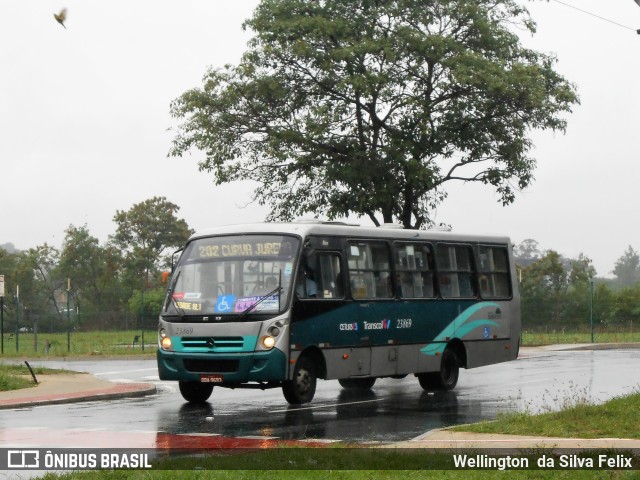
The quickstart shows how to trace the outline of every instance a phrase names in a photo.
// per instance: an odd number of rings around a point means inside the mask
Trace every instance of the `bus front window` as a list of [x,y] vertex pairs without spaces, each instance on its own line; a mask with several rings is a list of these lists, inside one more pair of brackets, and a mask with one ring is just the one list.
[[178,314],[182,316],[215,314],[220,315],[239,315],[246,311],[253,313],[277,313],[285,309],[290,295],[294,264],[300,241],[293,237],[270,235],[243,235],[237,236],[203,238],[192,241],[186,248],[174,273],[174,281],[170,288],[165,314]]

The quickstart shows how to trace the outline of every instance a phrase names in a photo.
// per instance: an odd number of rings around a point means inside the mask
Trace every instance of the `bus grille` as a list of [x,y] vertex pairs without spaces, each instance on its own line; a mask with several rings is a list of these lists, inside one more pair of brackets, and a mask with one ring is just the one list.
[[192,359],[184,359],[184,365],[187,371],[197,373],[228,373],[237,372],[239,364],[238,360],[232,360],[216,359],[212,360]]
[[238,351],[242,351],[244,345],[244,341],[243,337],[183,337],[181,340],[182,346],[186,349],[207,349],[211,350],[222,349],[226,351],[234,350]]

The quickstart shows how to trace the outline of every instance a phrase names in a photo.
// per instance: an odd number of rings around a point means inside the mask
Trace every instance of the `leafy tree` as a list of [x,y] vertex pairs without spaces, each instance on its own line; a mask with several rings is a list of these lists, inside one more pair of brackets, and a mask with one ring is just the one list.
[[352,213],[370,218],[374,223],[398,221],[407,228],[418,228],[430,222],[430,210],[446,196],[444,185],[451,181],[480,182],[494,187],[503,205],[514,201],[516,191],[531,183],[535,161],[529,154],[531,129],[565,130],[565,122],[560,115],[578,101],[573,86],[553,70],[555,58],[523,47],[514,30],[536,31],[526,9],[511,0],[263,0],[244,26],[256,33],[238,65],[207,72],[202,89],[189,90],[172,103],[172,115],[182,121],[170,154],[178,157],[194,147],[207,154],[199,168],[214,172],[217,184],[250,178],[258,183],[253,199],[271,206],[270,219],[288,219],[307,212],[326,215],[331,219]]
[[577,259],[570,260],[569,282],[570,286],[585,285],[589,283],[596,275],[596,270],[592,263],[592,260],[581,253]]
[[615,308],[617,301],[617,295],[608,287],[606,283],[599,283],[594,286],[593,312],[594,322],[597,324],[607,324],[616,322]]
[[[158,287],[145,291],[143,295],[141,291],[135,291],[128,301],[129,312],[135,316],[141,315],[144,323],[144,319],[154,318],[157,319],[158,312],[160,312],[164,301],[166,297],[166,288]],[[141,326],[145,326],[143,322]]]
[[159,269],[163,253],[167,248],[181,246],[192,233],[185,220],[177,218],[176,213],[181,208],[170,202],[164,197],[155,197],[134,205],[127,211],[117,211],[114,220],[118,227],[112,238],[114,244],[125,252],[129,268],[136,274],[148,273]]
[[551,320],[558,325],[562,308],[562,300],[568,287],[568,273],[564,266],[563,258],[556,251],[548,250],[544,256],[524,270],[521,287],[522,299],[523,323],[533,322],[537,323]]
[[64,301],[61,292],[66,289],[66,281],[59,276],[57,270],[59,252],[56,248],[45,244],[16,254],[16,267],[13,274],[13,287],[19,286],[19,298],[21,306],[30,314],[40,315],[52,312],[61,317]]
[[[60,255],[58,269],[60,275],[64,278],[71,278],[71,286],[78,303],[82,305],[83,311],[92,314],[110,312],[117,309],[127,298],[122,298],[121,280],[122,276],[122,258],[121,251],[111,246],[101,246],[97,238],[93,237],[88,230],[87,226],[77,227],[70,225],[67,230]],[[127,288],[127,297],[130,292]]]
[[640,318],[640,284],[635,285],[630,287],[626,287],[617,292],[615,304],[613,307],[613,320],[617,323],[624,323],[629,321],[637,323]]
[[562,320],[565,324],[574,325],[586,325],[589,318],[591,287],[591,283],[596,275],[596,271],[590,259],[581,253],[576,259],[571,259],[568,263],[569,267],[567,281],[568,285],[563,299],[561,300],[562,310]]
[[5,285],[5,293],[4,304],[5,312],[11,312],[14,301],[13,298],[15,288],[14,281],[14,274],[16,267],[16,255],[4,248],[4,246],[0,248],[0,274],[4,275]]
[[519,266],[527,267],[540,258],[542,254],[539,249],[539,243],[533,239],[526,239],[514,246],[514,254],[516,262]]
[[630,244],[624,254],[616,261],[614,269],[612,273],[615,275],[619,283],[624,286],[631,286],[640,281],[640,257]]

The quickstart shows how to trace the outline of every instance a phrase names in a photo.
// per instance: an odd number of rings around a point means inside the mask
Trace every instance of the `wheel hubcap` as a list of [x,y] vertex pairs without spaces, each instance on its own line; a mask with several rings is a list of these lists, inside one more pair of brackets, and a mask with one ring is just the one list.
[[307,392],[309,390],[310,386],[310,380],[308,372],[305,370],[300,370],[298,374],[298,379],[297,383],[298,389],[301,393]]

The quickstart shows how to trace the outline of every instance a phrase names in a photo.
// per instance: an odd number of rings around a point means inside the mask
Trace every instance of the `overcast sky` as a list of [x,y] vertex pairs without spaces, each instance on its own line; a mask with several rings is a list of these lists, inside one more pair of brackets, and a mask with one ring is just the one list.
[[[22,250],[46,243],[60,248],[67,226],[87,224],[90,232],[104,242],[115,230],[113,214],[154,196],[164,196],[181,207],[179,214],[194,229],[244,221],[263,221],[267,208],[249,204],[251,184],[214,186],[211,175],[197,171],[198,151],[182,159],[166,157],[174,134],[169,130],[175,123],[169,116],[169,103],[187,89],[200,86],[206,68],[237,62],[251,36],[240,27],[259,2],[255,0],[91,0],[4,0],[0,44],[0,244],[10,242]],[[577,11],[555,0],[526,2],[538,27],[538,34],[522,38],[525,45],[558,56],[557,70],[577,86],[581,102],[568,117],[568,133],[534,132],[538,165],[533,185],[519,194],[514,205],[502,207],[490,187],[466,184],[448,187],[449,197],[438,209],[434,218],[460,232],[505,233],[517,243],[529,237],[538,241],[542,249],[553,249],[570,258],[582,253],[593,259],[599,275],[607,277],[629,244],[640,251],[638,128],[640,61],[640,9],[633,0],[562,0],[623,26]],[[67,7],[66,30],[56,23],[52,14]]]

